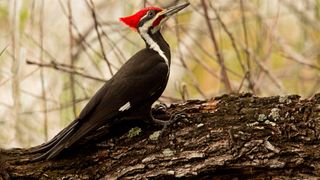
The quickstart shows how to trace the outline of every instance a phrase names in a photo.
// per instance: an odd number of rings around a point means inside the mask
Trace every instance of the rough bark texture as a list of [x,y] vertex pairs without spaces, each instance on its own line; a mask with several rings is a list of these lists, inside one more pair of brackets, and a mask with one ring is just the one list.
[[55,160],[30,163],[21,160],[30,156],[24,154],[24,149],[0,150],[0,173],[3,179],[27,178],[44,179],[52,178],[73,179],[94,179],[98,178],[113,179],[121,178],[128,179],[163,179],[183,177],[199,179],[213,178],[228,179],[236,177],[252,179],[261,178],[285,178],[289,179],[296,178],[301,179],[315,177],[320,177],[320,98],[319,94],[310,99],[302,100],[296,95],[281,97],[255,97],[250,94],[243,94],[239,95],[225,95],[206,101],[191,101],[181,104],[173,104],[164,112],[156,111],[157,117],[168,117],[171,113],[183,111],[187,114],[187,118],[183,118],[170,125],[162,136],[157,139],[157,128],[141,125],[141,132],[137,129],[127,132],[120,136],[109,138],[105,143],[96,145],[83,145],[79,148],[74,149]]

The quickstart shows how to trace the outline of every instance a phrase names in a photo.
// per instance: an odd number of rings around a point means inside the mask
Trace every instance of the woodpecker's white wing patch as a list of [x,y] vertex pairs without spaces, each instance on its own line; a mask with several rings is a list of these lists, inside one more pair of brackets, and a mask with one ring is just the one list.
[[131,105],[130,102],[127,102],[127,103],[120,107],[119,110],[120,111],[124,111],[130,109]]

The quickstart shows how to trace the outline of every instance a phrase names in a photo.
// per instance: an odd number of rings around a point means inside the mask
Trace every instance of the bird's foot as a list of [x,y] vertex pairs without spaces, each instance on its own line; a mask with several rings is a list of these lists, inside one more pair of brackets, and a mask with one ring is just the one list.
[[169,120],[163,120],[157,119],[152,117],[152,120],[155,124],[163,126],[163,127],[160,132],[160,137],[162,136],[167,129],[168,127],[169,126],[176,122],[176,121],[187,117],[187,114],[182,111],[174,113],[173,113],[170,118]]
[[162,103],[158,103],[160,104],[156,104],[153,109],[153,112],[165,112],[167,109],[168,108],[166,104]]

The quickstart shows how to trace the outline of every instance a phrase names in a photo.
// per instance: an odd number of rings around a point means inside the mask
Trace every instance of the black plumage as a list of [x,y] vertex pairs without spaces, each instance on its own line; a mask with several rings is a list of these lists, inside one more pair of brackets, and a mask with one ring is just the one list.
[[[86,137],[114,120],[124,118],[134,118],[138,117],[148,121],[153,120],[151,113],[151,106],[161,95],[165,89],[168,81],[171,55],[169,46],[163,38],[159,30],[152,32],[152,26],[148,31],[139,33],[146,33],[152,39],[152,43],[156,43],[160,49],[161,53],[156,50],[150,42],[143,38],[146,43],[146,47],[135,54],[123,65],[113,77],[102,86],[83,109],[78,117],[52,139],[48,142],[30,149],[30,153],[42,153],[33,160],[50,159],[56,157],[65,149],[71,147],[81,139]],[[143,23],[138,26],[143,26]]]

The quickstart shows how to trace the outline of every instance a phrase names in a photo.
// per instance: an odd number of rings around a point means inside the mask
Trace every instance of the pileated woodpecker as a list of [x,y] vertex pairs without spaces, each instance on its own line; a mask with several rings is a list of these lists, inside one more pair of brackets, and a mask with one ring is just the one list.
[[136,30],[140,34],[141,38],[145,41],[146,47],[138,52],[129,59],[110,80],[106,82],[103,86],[92,98],[84,108],[76,119],[48,142],[33,148],[29,151],[34,152],[43,153],[34,160],[49,159],[54,158],[64,150],[72,146],[81,139],[96,131],[110,122],[120,118],[133,118],[138,117],[156,122],[166,122],[153,118],[151,111],[151,106],[161,95],[166,87],[168,80],[170,69],[171,58],[169,45],[165,41],[160,32],[161,27],[166,20],[174,14],[188,6],[189,2],[166,9],[155,7],[147,7],[130,16],[119,19],[130,27]]

